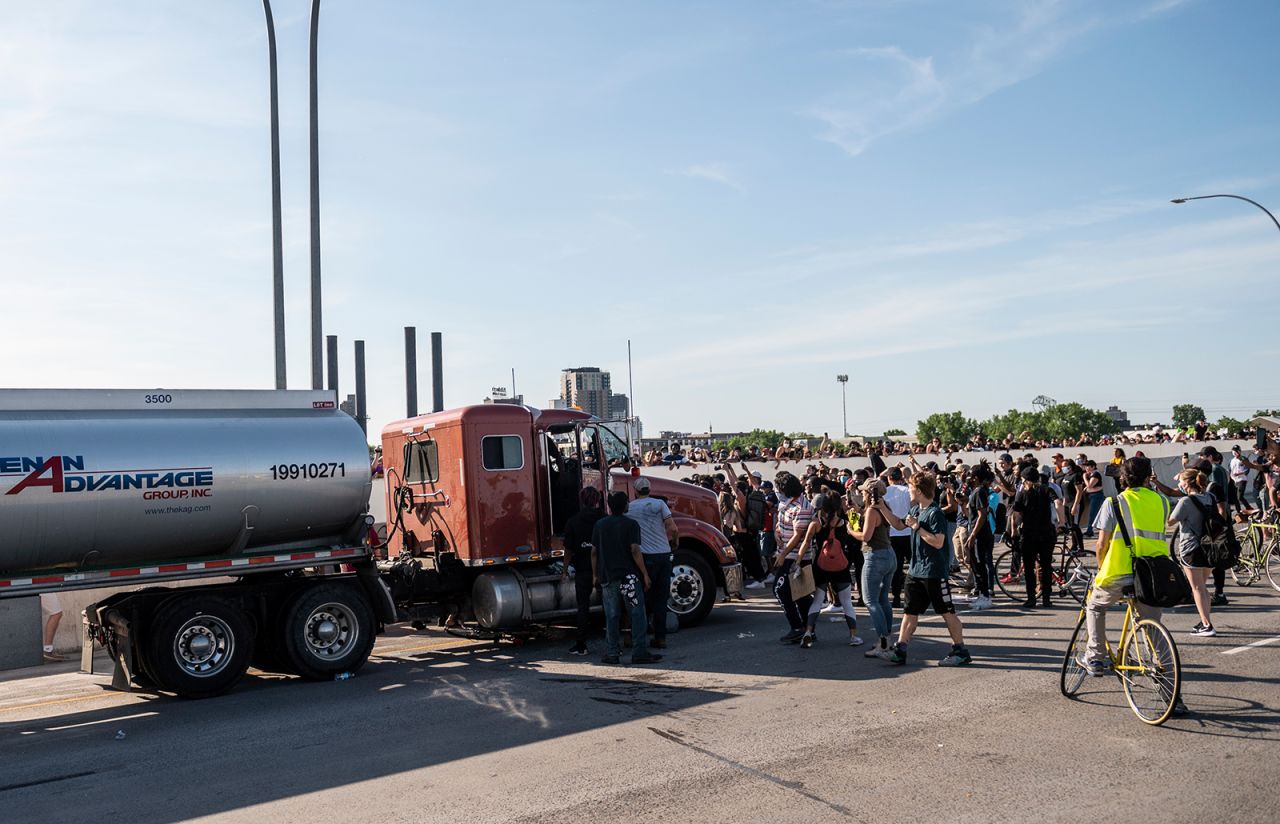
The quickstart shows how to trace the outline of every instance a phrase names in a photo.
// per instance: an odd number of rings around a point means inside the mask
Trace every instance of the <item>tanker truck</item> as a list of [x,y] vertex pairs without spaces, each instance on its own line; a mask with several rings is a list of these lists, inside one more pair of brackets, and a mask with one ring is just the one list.
[[[552,458],[535,448],[534,410],[510,406],[522,426],[522,444],[495,446],[488,431],[470,440],[433,439],[426,433],[450,430],[436,415],[405,421],[382,441],[406,462],[388,461],[388,542],[374,540],[368,444],[357,422],[338,408],[334,392],[231,390],[14,390],[0,390],[0,599],[73,589],[129,587],[86,607],[85,619],[92,641],[108,649],[115,664],[113,687],[151,686],[187,697],[205,697],[229,690],[251,666],[318,680],[357,670],[367,660],[377,634],[389,623],[445,621],[494,637],[539,625],[574,611],[573,587],[558,583],[564,552],[556,543],[546,484],[537,470]],[[687,625],[705,617],[717,583],[740,592],[741,570],[710,516],[715,506],[689,489],[670,499],[689,535],[686,556],[701,578],[673,584],[673,606]],[[551,429],[589,440],[602,437],[583,420],[546,421]],[[455,413],[459,423],[486,420],[508,435],[514,422],[463,410]],[[611,472],[587,469],[574,476],[603,487],[626,482]],[[506,509],[497,509],[483,490],[500,492]],[[691,557],[718,561],[714,573]],[[487,469],[500,451],[503,469]],[[604,444],[591,441],[597,457]]]

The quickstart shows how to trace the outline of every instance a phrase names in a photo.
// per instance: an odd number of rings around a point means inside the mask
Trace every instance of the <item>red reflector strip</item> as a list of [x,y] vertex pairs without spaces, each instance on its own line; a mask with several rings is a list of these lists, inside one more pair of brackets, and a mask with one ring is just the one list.
[[136,568],[132,569],[124,569],[112,570],[107,574],[110,578],[135,576],[140,574],[141,570]]
[[59,575],[57,576],[45,576],[31,579],[31,584],[42,584],[63,582],[64,576]]
[[188,571],[191,565],[185,564],[177,564],[163,565],[158,567],[158,571],[162,573],[183,572]]
[[257,556],[249,559],[249,564],[251,565],[276,562],[278,560],[273,556]]
[[295,553],[288,557],[291,560],[308,560],[315,557],[315,553],[311,552],[306,552],[302,553]]
[[203,565],[205,569],[227,568],[232,566],[233,562],[230,560],[219,560],[217,561],[211,561],[207,562]]

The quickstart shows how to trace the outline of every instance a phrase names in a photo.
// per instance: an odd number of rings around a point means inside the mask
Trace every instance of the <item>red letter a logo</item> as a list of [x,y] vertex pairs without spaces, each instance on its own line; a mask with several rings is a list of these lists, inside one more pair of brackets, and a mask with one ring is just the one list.
[[[42,467],[34,471],[8,491],[6,495],[15,495],[28,487],[43,486],[51,486],[53,492],[60,493],[64,492],[64,483],[62,461],[61,456],[53,456],[46,460]],[[51,476],[47,478],[41,477],[47,472],[52,472]]]

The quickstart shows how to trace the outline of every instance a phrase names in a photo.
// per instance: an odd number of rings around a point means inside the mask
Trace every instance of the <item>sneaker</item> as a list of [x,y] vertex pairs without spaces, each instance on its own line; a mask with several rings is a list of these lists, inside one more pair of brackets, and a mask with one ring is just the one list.
[[770,574],[764,579],[763,583],[765,587],[772,587],[776,581],[776,577],[774,574]]
[[979,595],[974,598],[970,605],[970,609],[973,611],[977,611],[991,609],[993,605],[991,599],[988,597]]
[[800,642],[800,647],[806,649],[811,648],[816,640],[816,636],[812,633],[804,633],[804,634]]
[[1215,637],[1217,633],[1215,628],[1211,624],[1207,625],[1198,622],[1190,631],[1190,635],[1194,636],[1209,637]]
[[763,590],[766,586],[763,581],[754,581],[744,585],[744,589],[755,590]]
[[861,637],[855,634],[849,640],[849,647],[857,647],[863,645],[864,641]]
[[794,643],[800,640],[804,636],[804,632],[801,630],[792,630],[778,640],[783,643]]
[[1230,604],[1224,593],[1215,593],[1211,599],[1211,606],[1224,606]]
[[620,656],[616,655],[605,655],[600,659],[602,664],[611,665],[616,665],[620,664]]
[[899,643],[894,645],[884,652],[883,658],[890,663],[897,665],[905,664],[907,660],[907,652],[905,647]]
[[1025,609],[1032,609],[1036,608],[1037,602],[1033,599],[1028,599],[1021,603],[1021,607]]
[[963,647],[958,648],[953,646],[951,652],[939,662],[939,666],[947,667],[969,665],[972,661],[971,656],[967,649]]
[[658,662],[662,660],[663,656],[650,653],[651,654],[633,655],[631,659],[631,664],[649,664]]
[[588,654],[588,650],[585,644],[581,643],[576,643],[569,651],[570,655],[584,656]]
[[1091,677],[1102,677],[1106,675],[1107,668],[1106,663],[1100,660],[1095,660],[1082,663]]
[[836,603],[829,603],[822,608],[820,614],[830,615],[839,613],[842,611],[842,607]]
[[43,654],[43,661],[46,663],[62,662],[66,660],[65,656],[53,651],[45,651]]

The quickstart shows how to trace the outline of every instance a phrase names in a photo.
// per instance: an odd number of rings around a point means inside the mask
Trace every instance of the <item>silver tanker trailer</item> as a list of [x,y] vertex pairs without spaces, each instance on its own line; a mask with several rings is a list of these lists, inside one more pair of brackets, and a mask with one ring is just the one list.
[[233,576],[234,581],[179,588],[155,587],[113,595],[85,610],[94,633],[116,658],[116,686],[139,680],[194,698],[229,689],[253,663],[318,679],[358,668],[369,656],[379,624],[397,620],[390,593],[378,577],[365,538],[371,519],[367,513],[371,480],[366,438],[356,422],[338,409],[334,393],[319,391],[67,390],[0,390],[0,599],[48,591]]

